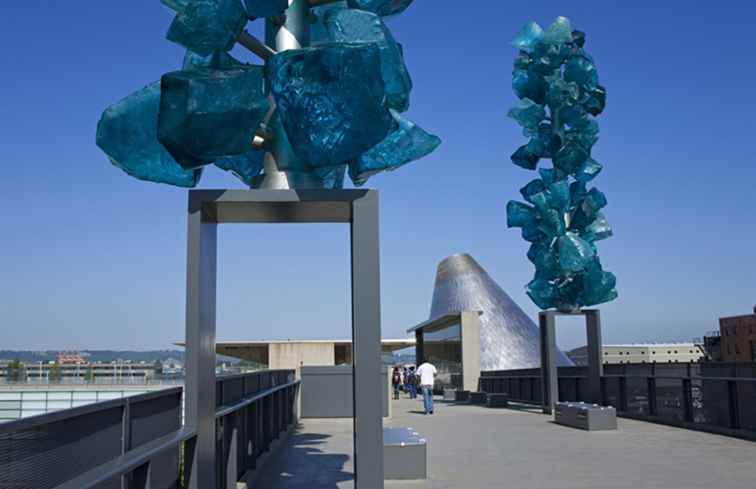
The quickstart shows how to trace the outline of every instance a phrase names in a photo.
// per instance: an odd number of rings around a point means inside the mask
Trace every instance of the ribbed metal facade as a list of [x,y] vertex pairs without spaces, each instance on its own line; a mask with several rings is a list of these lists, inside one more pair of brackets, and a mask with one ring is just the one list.
[[[430,315],[431,319],[445,314],[468,310],[483,311],[480,320],[481,370],[500,370],[540,367],[540,355],[538,327],[469,254],[458,254],[446,258],[438,266]],[[574,364],[559,350],[557,360],[558,366],[570,366]]]

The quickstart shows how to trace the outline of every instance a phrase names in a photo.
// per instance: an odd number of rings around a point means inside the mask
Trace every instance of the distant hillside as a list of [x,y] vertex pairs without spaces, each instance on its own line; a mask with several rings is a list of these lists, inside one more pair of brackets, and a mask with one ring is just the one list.
[[[130,351],[130,350],[121,351],[113,350],[84,350],[80,352],[83,358],[90,362],[111,362],[117,360],[128,360],[136,363],[143,361],[150,363],[159,360],[163,361],[170,358],[174,359],[183,360],[184,354],[183,350]],[[47,362],[56,360],[60,352],[52,350],[44,351],[26,351],[0,350],[0,360],[13,360],[18,359],[25,363]]]

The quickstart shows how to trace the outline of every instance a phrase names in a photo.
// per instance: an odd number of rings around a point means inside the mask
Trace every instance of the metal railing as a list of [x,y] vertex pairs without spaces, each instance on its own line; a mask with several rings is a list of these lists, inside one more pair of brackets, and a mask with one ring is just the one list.
[[296,402],[299,385],[293,370],[275,370],[220,377],[216,382],[216,488],[221,489],[236,489],[236,484],[248,470],[255,470],[258,465],[258,460],[296,419]]
[[[149,393],[91,404],[0,424],[0,489],[178,489],[184,487],[194,463],[196,428],[182,425],[182,387],[175,387]],[[218,378],[216,384],[218,404],[216,411],[217,453],[216,460],[217,488],[233,488],[247,470],[255,468],[261,455],[270,449],[271,445],[296,419],[296,399],[299,383],[294,377],[294,371],[263,371]]]
[[[602,403],[615,407],[620,416],[756,440],[756,363],[712,363],[632,364],[604,365],[602,380]],[[506,393],[513,402],[542,405],[541,369],[522,369],[518,370],[480,372],[480,390],[491,393]],[[558,372],[559,401],[589,401],[587,367],[559,367]]]

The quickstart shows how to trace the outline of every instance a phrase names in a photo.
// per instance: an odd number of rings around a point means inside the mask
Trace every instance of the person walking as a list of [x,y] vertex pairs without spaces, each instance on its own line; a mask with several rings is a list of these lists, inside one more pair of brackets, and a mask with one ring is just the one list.
[[394,400],[399,399],[399,391],[402,380],[401,372],[399,367],[394,367],[391,380],[393,389],[393,396]]
[[423,395],[425,414],[433,414],[434,410],[433,399],[433,389],[435,377],[437,370],[435,366],[428,362],[423,362],[418,368],[416,373],[420,380],[420,384]]
[[409,395],[410,399],[416,399],[417,395],[417,383],[418,383],[414,365],[409,368],[408,378],[409,377],[407,386],[408,384]]

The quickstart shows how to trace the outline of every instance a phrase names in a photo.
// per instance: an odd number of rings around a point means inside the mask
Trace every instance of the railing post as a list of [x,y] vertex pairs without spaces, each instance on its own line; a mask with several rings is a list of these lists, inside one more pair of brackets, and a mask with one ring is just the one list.
[[618,378],[619,400],[618,405],[618,411],[624,412],[628,411],[627,386],[627,382],[626,371],[624,371],[622,376]]
[[237,465],[238,457],[238,434],[237,413],[235,412],[224,417],[224,430],[223,428],[224,438],[223,443],[224,447],[225,469],[226,489],[236,489],[238,469]]
[[737,381],[727,380],[728,394],[728,400],[730,424],[730,428],[735,429],[739,429],[740,427],[739,404],[737,388]]
[[151,489],[151,473],[152,469],[151,467],[152,463],[148,462],[139,467],[133,471],[130,477],[130,482],[127,487],[130,489]]
[[[692,382],[690,378],[687,378],[682,380],[683,399],[684,419],[687,422],[693,422],[692,390]],[[690,368],[688,366],[688,371]]]
[[655,379],[652,375],[651,377],[647,377],[648,404],[648,411],[650,416],[657,416],[656,395],[656,384]]
[[[129,398],[125,397],[123,398],[122,421],[122,427],[121,454],[124,455],[131,449],[131,427],[130,404]],[[121,479],[121,487],[125,489],[130,488],[129,480],[129,476],[123,476]]]

